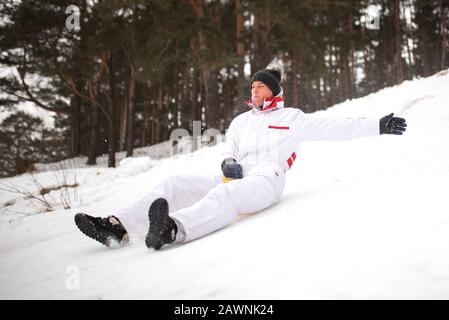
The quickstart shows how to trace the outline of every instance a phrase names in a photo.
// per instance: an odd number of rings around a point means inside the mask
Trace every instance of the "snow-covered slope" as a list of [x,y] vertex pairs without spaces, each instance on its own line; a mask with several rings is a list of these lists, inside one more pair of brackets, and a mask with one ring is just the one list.
[[[17,194],[0,191],[0,298],[78,298],[101,299],[129,298],[146,299],[309,299],[388,298],[401,299],[426,298],[449,299],[449,73],[445,71],[432,77],[407,82],[360,99],[346,102],[323,111],[323,115],[339,117],[380,117],[392,112],[407,119],[409,129],[404,136],[382,136],[342,142],[317,142],[305,144],[299,149],[297,161],[288,174],[285,192],[279,204],[201,239],[184,245],[167,248],[158,252],[146,249],[143,239],[134,237],[128,247],[110,250],[82,235],[72,221],[76,211],[105,216],[116,208],[141,196],[150,188],[168,176],[180,173],[219,173],[221,145],[202,149],[192,154],[159,160],[144,158],[125,159],[117,169],[98,167],[78,169],[76,175],[77,188],[70,189],[71,209],[64,210],[60,204],[58,190],[50,192],[56,204],[54,212],[38,213],[42,205],[25,199]],[[0,180],[2,187],[31,190],[34,184],[27,175]],[[47,171],[34,176],[44,186],[57,185],[55,172]],[[75,178],[70,169],[66,181],[71,184]]]

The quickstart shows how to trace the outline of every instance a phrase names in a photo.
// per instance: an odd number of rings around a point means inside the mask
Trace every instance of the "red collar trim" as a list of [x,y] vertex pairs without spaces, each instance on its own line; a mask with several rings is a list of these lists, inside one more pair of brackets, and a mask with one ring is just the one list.
[[246,104],[251,108],[255,108],[259,111],[266,111],[272,109],[277,108],[279,103],[279,106],[283,105],[284,99],[283,97],[271,97],[273,98],[264,99],[263,106],[262,108],[259,107],[254,105],[251,100],[246,101]]

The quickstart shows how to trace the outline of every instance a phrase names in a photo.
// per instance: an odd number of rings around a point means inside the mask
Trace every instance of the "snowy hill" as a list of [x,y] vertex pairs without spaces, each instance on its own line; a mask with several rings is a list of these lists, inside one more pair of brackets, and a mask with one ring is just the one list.
[[[98,167],[68,170],[65,179],[52,170],[36,174],[35,179],[44,187],[57,186],[61,179],[69,184],[78,183],[79,187],[69,188],[65,198],[72,208],[64,210],[60,190],[51,190],[54,211],[41,213],[43,205],[22,195],[0,190],[0,298],[87,299],[133,298],[138,299],[403,299],[425,298],[449,299],[449,73],[444,71],[429,78],[410,81],[365,97],[340,104],[319,113],[325,116],[378,118],[392,112],[407,119],[408,129],[404,136],[380,136],[341,142],[316,142],[304,144],[298,153],[298,159],[288,174],[286,188],[281,202],[273,207],[237,222],[231,226],[199,240],[180,246],[174,246],[158,252],[147,249],[142,238],[132,237],[130,246],[114,250],[108,249],[80,234],[72,220],[77,211],[106,217],[116,208],[137,198],[168,176],[180,173],[219,173],[222,145],[202,149],[192,154],[157,160],[145,157],[125,159],[117,169]],[[35,182],[25,175],[0,180],[0,187],[35,193]]]

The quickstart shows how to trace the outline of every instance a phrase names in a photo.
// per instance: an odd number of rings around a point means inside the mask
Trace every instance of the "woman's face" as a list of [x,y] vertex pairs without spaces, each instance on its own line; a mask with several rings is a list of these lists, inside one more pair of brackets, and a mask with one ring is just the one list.
[[251,92],[251,99],[254,104],[259,107],[263,105],[263,100],[273,96],[272,91],[263,83],[259,81],[255,81],[252,83]]

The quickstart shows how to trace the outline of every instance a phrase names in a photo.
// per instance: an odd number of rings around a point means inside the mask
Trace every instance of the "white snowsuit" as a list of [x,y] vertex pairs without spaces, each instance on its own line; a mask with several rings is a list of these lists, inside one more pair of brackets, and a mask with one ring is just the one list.
[[191,241],[231,224],[236,218],[238,213],[255,213],[276,203],[280,200],[285,184],[285,173],[296,159],[296,152],[301,142],[316,140],[338,140],[369,136],[379,135],[379,119],[327,119],[309,115],[296,108],[283,108],[283,101],[281,97],[277,102],[261,109],[255,108],[234,118],[226,134],[226,151],[222,159],[232,157],[242,166],[244,178],[223,183],[222,176],[171,176],[138,201],[114,213],[122,222],[127,230],[131,229],[142,234],[148,230],[148,208],[157,197],[165,197],[169,203],[170,215],[176,221],[178,228],[177,242]]

